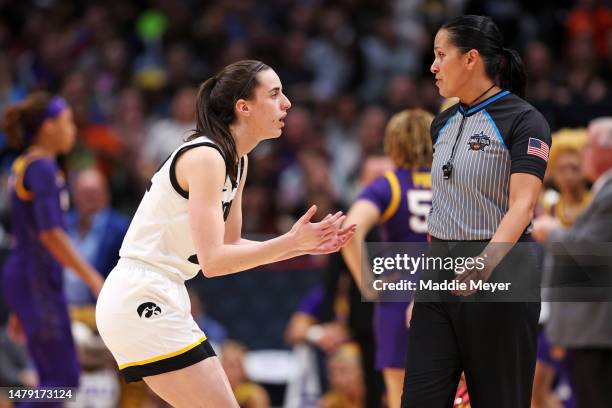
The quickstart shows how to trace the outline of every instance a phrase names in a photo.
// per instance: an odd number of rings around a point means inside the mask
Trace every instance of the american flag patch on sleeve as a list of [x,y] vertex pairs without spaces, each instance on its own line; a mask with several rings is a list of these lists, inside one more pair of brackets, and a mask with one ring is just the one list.
[[534,155],[539,157],[546,161],[548,161],[549,150],[549,146],[544,142],[538,139],[534,138],[529,138],[528,143],[527,154]]

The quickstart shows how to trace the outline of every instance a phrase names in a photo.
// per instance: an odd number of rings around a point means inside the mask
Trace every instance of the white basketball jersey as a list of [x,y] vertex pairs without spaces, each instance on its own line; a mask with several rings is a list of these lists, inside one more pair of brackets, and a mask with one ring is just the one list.
[[[173,152],[153,176],[150,184],[133,218],[119,253],[121,258],[134,259],[149,264],[159,271],[184,280],[192,279],[200,270],[189,222],[188,203],[188,193],[181,188],[177,181],[175,171],[176,160],[180,154],[191,148],[199,146],[209,146],[218,149],[212,140],[205,137],[199,137],[182,145]],[[226,220],[242,174],[244,160],[241,158],[235,186],[227,175],[222,192],[222,204],[224,220]]]

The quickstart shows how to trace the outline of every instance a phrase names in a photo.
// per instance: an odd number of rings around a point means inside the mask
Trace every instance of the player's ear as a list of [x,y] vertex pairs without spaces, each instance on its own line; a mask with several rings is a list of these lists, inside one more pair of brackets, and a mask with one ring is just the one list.
[[244,99],[238,99],[240,100],[236,101],[235,108],[235,112],[237,117],[249,117],[251,113],[251,111],[248,102]]

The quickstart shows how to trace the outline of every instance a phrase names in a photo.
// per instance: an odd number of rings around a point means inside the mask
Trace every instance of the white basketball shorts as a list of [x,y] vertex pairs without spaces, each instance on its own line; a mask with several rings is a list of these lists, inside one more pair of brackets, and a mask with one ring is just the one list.
[[107,278],[98,299],[96,309],[96,321],[98,330],[104,342],[111,352],[127,382],[140,381],[144,377],[181,369],[215,355],[214,350],[191,315],[189,298],[184,282],[178,279],[174,279],[143,262],[122,258]]

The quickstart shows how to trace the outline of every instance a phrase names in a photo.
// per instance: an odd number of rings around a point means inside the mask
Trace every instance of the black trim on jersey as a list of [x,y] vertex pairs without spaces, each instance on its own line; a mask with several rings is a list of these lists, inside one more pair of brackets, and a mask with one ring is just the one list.
[[[186,199],[190,198],[189,197],[189,192],[182,189],[179,184],[176,175],[175,169],[177,158],[186,151],[194,147],[205,146],[213,147],[223,156],[222,152],[218,146],[212,143],[208,142],[202,142],[189,145],[185,146],[178,151],[175,155],[172,161],[170,168],[170,180],[172,185],[176,192]],[[242,179],[244,163],[244,156],[240,160],[239,166],[240,180],[233,184],[233,188],[237,188],[238,183]]]
[[[222,203],[223,217],[223,218],[225,222],[229,216],[229,215],[233,201],[232,199],[231,201],[230,201],[226,203]],[[237,188],[239,183],[242,179],[242,178],[244,171],[244,158],[243,156],[240,160],[239,165],[239,169],[238,169],[240,176],[239,180],[235,183],[232,183],[233,189]],[[226,189],[222,190],[226,192]]]
[[237,184],[239,184],[243,177],[244,171],[244,157],[245,156],[241,157],[239,167],[240,177]]
[[240,177],[236,182],[232,182],[232,185],[233,189],[236,189],[242,179],[244,162],[244,157],[242,157],[239,162],[238,173],[239,171]]
[[170,167],[170,180],[172,185],[176,192],[186,199],[190,198],[189,197],[189,192],[182,189],[180,186],[176,177],[175,169],[177,158],[186,151],[196,147],[203,146],[207,146],[212,147],[218,151],[223,157],[223,155],[219,147],[213,143],[209,142],[199,142],[201,143],[196,143],[182,147],[181,149],[177,151],[172,160]]
[[[171,156],[171,153],[158,167],[154,174],[160,171],[161,169]],[[152,186],[152,177],[150,181],[150,182],[146,190],[148,192]]]
[[126,383],[141,381],[145,377],[178,370],[195,364],[210,357],[217,355],[207,339],[195,347],[181,354],[165,359],[146,364],[128,367],[120,371],[125,379]]

